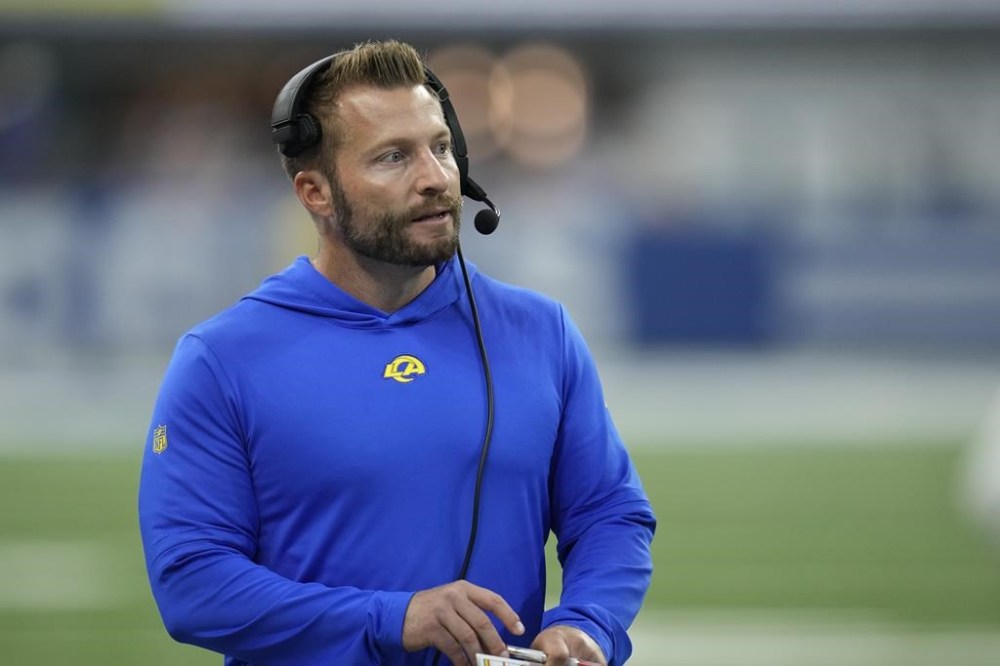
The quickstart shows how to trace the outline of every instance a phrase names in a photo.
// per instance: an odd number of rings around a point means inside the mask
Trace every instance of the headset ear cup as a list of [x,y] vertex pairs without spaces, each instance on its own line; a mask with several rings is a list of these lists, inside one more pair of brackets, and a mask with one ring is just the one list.
[[318,143],[322,134],[321,126],[315,117],[309,114],[299,114],[296,118],[296,122],[299,128],[296,152],[299,153]]

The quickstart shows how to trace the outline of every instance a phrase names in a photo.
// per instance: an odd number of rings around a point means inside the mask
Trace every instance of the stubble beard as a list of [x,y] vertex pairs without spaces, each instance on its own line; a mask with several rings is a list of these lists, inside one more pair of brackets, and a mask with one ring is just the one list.
[[448,236],[428,243],[418,243],[407,237],[407,230],[412,223],[413,212],[395,213],[366,214],[367,220],[359,220],[356,209],[348,199],[335,174],[328,174],[337,215],[334,222],[349,249],[362,256],[386,263],[414,267],[425,267],[442,263],[454,256],[458,246],[462,200],[460,196],[444,193],[425,199],[424,206],[445,207],[450,213],[453,223],[452,233]]

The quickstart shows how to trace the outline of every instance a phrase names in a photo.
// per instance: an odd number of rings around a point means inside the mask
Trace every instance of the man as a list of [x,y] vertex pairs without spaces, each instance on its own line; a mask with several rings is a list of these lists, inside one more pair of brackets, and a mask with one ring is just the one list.
[[[461,210],[460,176],[441,102],[427,86],[422,62],[410,46],[392,41],[364,44],[337,56],[311,86],[309,109],[321,126],[322,140],[284,161],[297,197],[315,221],[320,246],[314,259],[301,258],[230,308],[182,337],[164,379],[154,412],[142,470],[138,513],[152,588],[167,629],[174,638],[224,653],[228,664],[432,664],[443,654],[454,664],[475,664],[475,653],[504,654],[509,643],[544,650],[551,666],[572,658],[622,664],[632,651],[626,631],[638,610],[652,574],[649,548],[656,519],[606,409],[594,364],[579,332],[558,303],[469,270],[492,374],[483,372],[473,316],[456,254]],[[557,536],[564,581],[560,604],[545,612],[544,544],[550,530]],[[473,547],[468,525],[480,523]],[[488,453],[479,483],[478,460]]]

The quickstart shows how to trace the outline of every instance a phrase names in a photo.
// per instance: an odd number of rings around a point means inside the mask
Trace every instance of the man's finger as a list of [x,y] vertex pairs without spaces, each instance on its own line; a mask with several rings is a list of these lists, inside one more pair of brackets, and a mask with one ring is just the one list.
[[500,636],[495,626],[486,613],[473,603],[457,605],[456,610],[466,624],[474,630],[483,649],[486,654],[501,656],[506,652],[506,645]]
[[453,660],[455,664],[475,663],[476,654],[482,652],[489,653],[488,647],[482,643],[479,635],[473,626],[463,617],[458,613],[450,615],[441,622],[454,641],[459,646],[459,650],[462,654],[462,660],[458,661]]
[[441,635],[438,639],[434,641],[436,647],[456,666],[462,666],[467,663],[465,655],[462,647],[454,638],[451,634],[442,629]]
[[518,615],[501,596],[487,589],[476,586],[470,586],[469,597],[479,608],[489,611],[498,618],[511,633],[518,636],[524,634],[525,628]]

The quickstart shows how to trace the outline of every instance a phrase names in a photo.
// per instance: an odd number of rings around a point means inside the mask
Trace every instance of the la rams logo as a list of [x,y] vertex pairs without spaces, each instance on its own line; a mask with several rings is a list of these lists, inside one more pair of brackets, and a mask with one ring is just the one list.
[[158,454],[162,453],[166,449],[168,444],[167,439],[167,429],[166,425],[159,425],[154,429],[153,438],[153,451]]
[[384,378],[390,378],[402,383],[409,383],[418,375],[425,374],[426,370],[422,361],[414,356],[404,354],[397,357],[387,364],[384,371]]

